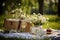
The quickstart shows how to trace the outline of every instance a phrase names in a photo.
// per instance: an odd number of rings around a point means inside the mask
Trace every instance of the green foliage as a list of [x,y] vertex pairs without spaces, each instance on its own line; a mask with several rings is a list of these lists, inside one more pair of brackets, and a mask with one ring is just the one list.
[[[55,29],[60,30],[60,17],[59,17],[55,15],[46,15],[44,16],[49,18],[49,20],[47,20],[49,21],[42,26],[45,28],[50,27],[48,28],[52,28]],[[49,23],[48,24],[48,25],[47,27],[47,23]]]
[[[50,1],[46,0],[44,0],[44,15],[45,13],[49,14],[51,11],[51,14],[57,14],[58,10],[58,1],[57,4],[54,4],[56,3],[51,0],[51,4]],[[54,1],[55,1],[56,0],[54,0]]]
[[6,16],[2,15],[2,17],[0,14],[0,28],[3,28],[4,18]]
[[[31,12],[32,7],[34,7],[38,9],[38,1],[36,0],[6,0],[4,8],[4,11],[6,11],[10,12],[15,9],[17,8],[21,8],[24,12],[30,14]],[[20,6],[19,4],[20,2]],[[27,10],[28,10],[28,11],[27,12]]]
[[[38,9],[38,1],[36,0],[22,0],[21,6],[21,10],[22,8],[23,10],[26,14],[30,14],[31,12],[32,7],[34,7]],[[28,10],[28,11],[27,12],[27,10]]]

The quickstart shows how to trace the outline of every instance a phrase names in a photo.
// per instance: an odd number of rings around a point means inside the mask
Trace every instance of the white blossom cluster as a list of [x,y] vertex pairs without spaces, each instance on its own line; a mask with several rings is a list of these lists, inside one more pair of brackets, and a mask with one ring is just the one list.
[[45,17],[39,13],[38,14],[34,13],[31,15],[29,15],[23,12],[24,11],[20,8],[21,9],[16,9],[11,11],[14,13],[13,16],[14,17],[17,19],[17,18],[20,19],[21,19],[32,22],[34,23],[38,21],[42,21],[39,23],[45,23],[47,21]]

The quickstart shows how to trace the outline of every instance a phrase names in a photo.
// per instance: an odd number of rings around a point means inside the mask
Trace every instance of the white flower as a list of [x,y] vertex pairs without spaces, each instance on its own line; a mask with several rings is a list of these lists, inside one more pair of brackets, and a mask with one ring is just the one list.
[[5,2],[1,5],[4,6],[5,6]]
[[[14,10],[11,11],[15,13],[15,17],[18,18],[18,17],[23,18],[25,19],[23,20],[27,20],[35,23],[35,22],[39,21],[37,22],[41,21],[41,23],[44,23],[48,20],[50,19],[48,17],[46,21],[46,18],[44,16],[39,13],[38,14],[34,13],[32,14],[34,15],[31,15],[25,14],[21,8],[17,9],[19,8],[17,8]],[[13,16],[14,18],[14,15]]]
[[45,18],[48,20],[49,20],[49,18]]
[[22,5],[20,3],[17,5]]
[[43,17],[41,22],[43,23],[47,22],[45,17]]
[[14,10],[12,10],[12,13],[14,13]]

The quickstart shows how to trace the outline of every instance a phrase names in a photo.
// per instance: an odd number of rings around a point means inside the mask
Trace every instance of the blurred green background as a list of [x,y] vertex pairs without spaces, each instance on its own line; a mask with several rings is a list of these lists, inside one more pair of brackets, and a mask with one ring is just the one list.
[[[38,14],[39,10],[38,12],[39,8],[39,5],[38,0],[6,0],[2,3],[3,9],[3,13],[4,14],[0,15],[0,28],[3,29],[4,29],[4,18],[9,17],[7,18],[12,18],[12,14],[11,11],[17,8],[21,8],[24,12],[26,14],[33,14],[31,12],[34,7],[36,9],[33,9],[37,11]],[[49,24],[48,27],[55,29],[56,29],[60,30],[60,17],[58,15],[58,5],[57,7],[58,3],[58,0],[50,0],[52,1],[47,0],[43,0],[43,5],[44,3],[43,10],[43,16],[44,16],[49,18],[48,22],[44,24],[43,27],[43,28],[47,28],[47,23]],[[42,5],[41,4],[41,6],[42,6]]]

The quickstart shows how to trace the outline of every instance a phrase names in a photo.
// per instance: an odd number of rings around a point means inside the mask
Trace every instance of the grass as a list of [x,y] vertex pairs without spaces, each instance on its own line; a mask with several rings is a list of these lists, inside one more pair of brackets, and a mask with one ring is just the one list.
[[[49,18],[49,21],[43,25],[43,28],[48,28],[46,27],[52,28],[55,29],[60,30],[60,17],[59,17],[55,15],[42,15],[46,17],[47,18]],[[3,16],[0,16],[0,29],[4,29],[4,21],[5,15],[1,15]],[[7,18],[11,18],[11,17],[10,13],[7,17],[6,15]],[[48,23],[50,25],[47,26],[47,24]]]
[[4,19],[4,15],[0,15],[0,28],[3,28]]
[[[44,15],[45,17],[48,17],[49,19],[48,22],[44,24],[43,26],[45,28],[49,27],[49,28],[57,29],[57,30],[60,30],[60,17],[57,16],[55,15]],[[47,26],[47,23],[48,23],[48,26]]]
[[7,15],[0,15],[0,29],[4,29],[4,20],[7,16],[7,18],[11,18],[12,17],[10,13],[9,15],[5,16]]

